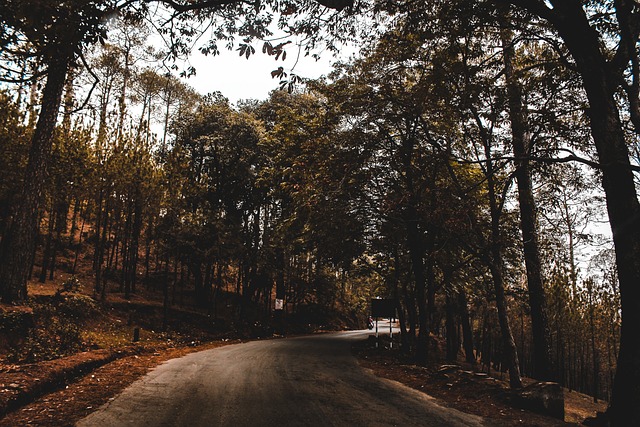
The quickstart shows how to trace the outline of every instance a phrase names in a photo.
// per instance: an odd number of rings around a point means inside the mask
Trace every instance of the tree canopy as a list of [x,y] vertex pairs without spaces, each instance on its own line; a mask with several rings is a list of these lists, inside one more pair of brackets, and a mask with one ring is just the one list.
[[[35,259],[41,268],[40,281],[53,274],[57,251],[64,246],[64,234],[80,248],[84,230],[75,236],[78,218],[90,225],[95,292],[105,299],[114,276],[127,297],[136,292],[140,269],[165,271],[164,302],[169,306],[169,271],[173,269],[174,284],[190,282],[202,308],[214,310],[224,289],[237,294],[237,316],[246,316],[252,303],[268,314],[273,298],[290,302],[292,312],[337,309],[362,311],[369,296],[396,297],[405,347],[423,364],[431,357],[431,338],[445,335],[449,359],[463,346],[467,360],[508,371],[512,387],[520,387],[522,374],[581,388],[610,399],[609,417],[615,426],[640,417],[640,225],[636,180],[640,115],[639,6],[632,1],[357,1],[341,0],[248,2],[233,0],[0,1],[0,78],[8,89],[0,94],[1,182],[0,299],[7,304],[25,301]],[[169,72],[191,73],[195,71],[142,65],[144,60],[175,60],[196,49],[213,56],[226,47],[247,58],[261,51],[279,60],[286,56],[290,40],[272,38],[274,29],[299,38],[307,55],[323,47],[337,51],[342,40],[361,37],[361,57],[339,65],[328,77],[305,83],[292,75],[269,98],[232,106],[223,94],[199,95]],[[597,212],[605,210],[612,233],[611,249],[592,256],[590,268],[579,262],[582,245],[601,239],[587,228]],[[166,43],[161,53],[141,48],[150,28]],[[565,362],[580,352],[588,352],[592,367],[589,373]],[[274,67],[273,77],[286,79],[284,70]]]

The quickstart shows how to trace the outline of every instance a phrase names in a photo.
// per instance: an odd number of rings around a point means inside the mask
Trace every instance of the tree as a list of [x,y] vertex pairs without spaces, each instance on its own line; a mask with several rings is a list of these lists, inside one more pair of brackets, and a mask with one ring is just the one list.
[[[53,134],[69,67],[79,59],[83,60],[82,53],[85,47],[106,39],[108,17],[118,12],[133,19],[139,19],[148,12],[149,2],[130,2],[69,0],[63,2],[34,0],[17,2],[5,0],[0,9],[0,23],[4,29],[0,36],[0,46],[10,55],[4,58],[8,63],[31,58],[47,68],[34,73],[33,79],[46,74],[46,82],[43,92],[41,110],[32,140],[21,196],[13,207],[0,247],[0,294],[5,302],[23,301],[27,296],[26,283],[30,267],[29,255],[34,249],[37,214],[42,200],[42,188],[46,179],[47,168],[50,157]],[[235,32],[247,37],[245,41],[264,35],[271,20],[260,15],[260,9],[241,1],[224,1],[178,2],[167,0],[157,0],[159,4],[166,6],[175,12],[169,21],[193,19],[199,21],[221,17],[228,23],[218,35],[229,39]],[[173,55],[187,51],[187,44],[168,29],[172,39],[171,51]],[[327,7],[340,10],[350,5],[352,1],[334,0],[322,0]],[[300,3],[298,13],[308,11],[322,13],[316,4]],[[20,80],[10,68],[4,67],[4,79],[12,81]],[[265,6],[278,12],[279,2],[267,2]],[[195,35],[192,28],[180,34],[186,37]],[[245,26],[237,26],[237,20],[246,16]]]
[[[321,92],[340,116],[349,137],[341,145],[352,146],[358,162],[364,156],[363,168],[369,173],[365,206],[369,213],[368,225],[375,243],[369,250],[383,266],[379,270],[393,287],[387,291],[393,294],[400,278],[411,283],[403,284],[404,302],[412,326],[406,345],[415,339],[415,323],[420,324],[415,355],[422,364],[427,361],[429,334],[437,332],[439,315],[435,300],[442,290],[453,293],[453,279],[461,268],[466,267],[470,259],[469,254],[455,238],[469,234],[468,217],[479,216],[478,211],[486,208],[473,193],[484,186],[470,168],[451,162],[451,141],[459,138],[457,105],[451,102],[452,97],[457,100],[459,96],[449,85],[448,76],[457,76],[459,71],[439,73],[434,65],[451,60],[444,50],[437,47],[440,39],[421,46],[422,42],[392,29],[368,56],[342,68],[332,76],[334,83],[321,86]],[[397,270],[405,262],[413,277],[410,281]],[[449,171],[456,170],[457,186]],[[460,189],[461,181],[469,185]],[[465,343],[471,342],[469,333]]]
[[591,133],[602,173],[602,185],[606,196],[609,219],[614,241],[619,278],[622,309],[621,343],[612,400],[608,412],[613,425],[624,425],[628,420],[640,418],[640,330],[640,210],[629,153],[617,96],[620,90],[625,94],[629,116],[636,130],[640,129],[640,86],[637,45],[640,34],[640,13],[632,1],[602,1],[592,7],[579,1],[561,1],[513,0],[508,3],[528,11],[551,25],[567,48],[582,79],[583,88],[589,101],[588,116],[590,120]]
[[0,227],[4,228],[9,215],[9,207],[13,204],[13,200],[21,182],[27,158],[28,148],[29,128],[20,121],[21,112],[19,107],[6,92],[0,92],[0,196]]
[[[502,10],[505,3],[527,11],[539,19],[531,20],[527,29],[542,35],[561,56],[569,67],[573,67],[582,78],[582,87],[589,103],[588,115],[593,143],[598,159],[597,163],[583,159],[586,163],[599,168],[602,173],[602,184],[607,200],[607,207],[616,250],[616,261],[619,273],[623,317],[621,345],[613,396],[609,412],[614,425],[623,425],[626,420],[637,419],[640,399],[640,390],[637,386],[640,378],[640,342],[638,331],[640,327],[640,291],[637,285],[640,281],[640,266],[638,262],[640,250],[639,205],[634,183],[633,170],[629,155],[620,107],[624,108],[635,129],[638,129],[638,54],[637,47],[639,14],[633,2],[602,2],[514,0],[503,2],[476,2],[461,11],[477,16],[482,11]],[[617,93],[625,94],[625,105],[617,102]],[[460,14],[461,9],[451,8]]]
[[523,246],[527,277],[527,282],[530,300],[534,349],[534,377],[541,380],[552,380],[554,371],[551,357],[550,338],[546,309],[546,299],[543,281],[537,224],[537,209],[533,194],[530,164],[528,157],[532,150],[530,132],[527,122],[526,105],[524,105],[523,95],[515,65],[515,51],[513,35],[507,26],[506,18],[501,21],[500,37],[502,43],[504,68],[511,132],[511,143],[516,160],[515,178],[517,183]]
[[178,246],[195,277],[196,291],[200,302],[206,305],[211,295],[211,282],[206,280],[207,272],[213,265],[233,259],[243,258],[244,252],[243,244],[246,240],[241,237],[244,233],[243,219],[254,212],[253,196],[258,190],[255,182],[257,178],[260,152],[258,145],[261,135],[261,128],[255,119],[248,114],[235,111],[230,107],[226,99],[210,97],[203,102],[195,113],[177,118],[174,128],[176,135],[175,146],[169,155],[168,169],[180,187],[176,191],[176,198],[169,206],[170,217],[164,222],[172,228],[162,231],[170,242],[167,246]]
[[43,186],[46,179],[54,129],[68,70],[74,59],[77,51],[83,44],[92,43],[104,35],[104,27],[99,20],[105,11],[98,2],[70,1],[63,4],[56,2],[38,2],[34,5],[27,2],[10,2],[1,8],[0,21],[4,29],[0,44],[17,58],[21,55],[26,58],[35,57],[46,66],[46,83],[43,90],[41,110],[32,139],[25,175],[19,197],[14,205],[0,245],[0,281],[2,288],[0,292],[3,301],[10,302],[23,300],[27,297],[26,282],[29,275],[31,254],[35,244],[36,221],[42,197]]

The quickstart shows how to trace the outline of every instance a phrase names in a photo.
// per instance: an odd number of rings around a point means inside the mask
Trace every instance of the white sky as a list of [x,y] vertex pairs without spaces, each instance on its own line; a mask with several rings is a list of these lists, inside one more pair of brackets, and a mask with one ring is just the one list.
[[276,62],[275,57],[264,54],[256,48],[256,53],[248,58],[238,56],[238,51],[231,51],[223,50],[219,56],[205,56],[196,51],[190,56],[190,62],[196,69],[196,75],[183,80],[203,95],[218,90],[234,104],[239,100],[250,99],[264,100],[268,97],[269,92],[279,87],[279,78],[271,78],[271,71],[281,66],[287,74],[291,73],[291,68],[295,66],[293,73],[301,77],[314,79],[327,74],[331,71],[333,63],[341,59],[346,60],[355,49],[348,46],[344,48],[345,53],[338,58],[329,52],[322,53],[319,62],[310,56],[304,57],[304,53],[301,53],[296,65],[297,47],[290,45],[286,48],[287,56],[285,62],[280,59]]

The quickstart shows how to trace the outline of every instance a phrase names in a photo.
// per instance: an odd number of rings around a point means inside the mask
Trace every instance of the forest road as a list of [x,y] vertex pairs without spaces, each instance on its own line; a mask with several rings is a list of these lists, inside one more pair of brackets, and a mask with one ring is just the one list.
[[78,427],[147,426],[151,427],[170,426],[368,426],[482,426],[482,419],[438,404],[429,396],[392,381],[379,378],[359,366],[350,349],[352,341],[365,339],[372,331],[350,331],[292,338],[248,342],[190,354],[164,363],[133,384],[117,397],[78,423]]

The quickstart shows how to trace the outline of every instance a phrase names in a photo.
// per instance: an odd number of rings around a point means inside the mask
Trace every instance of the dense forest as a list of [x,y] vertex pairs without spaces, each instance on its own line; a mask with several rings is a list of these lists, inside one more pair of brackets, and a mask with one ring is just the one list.
[[[397,298],[403,348],[424,364],[443,339],[448,360],[462,356],[482,369],[508,372],[511,387],[521,387],[521,376],[553,381],[610,402],[609,416],[616,426],[638,417],[640,398],[640,246],[636,184],[638,145],[640,69],[638,58],[640,9],[630,1],[336,1],[269,1],[254,3],[227,1],[1,1],[0,76],[3,81],[0,97],[0,293],[3,304],[20,303],[29,298],[27,283],[76,275],[79,261],[90,260],[95,299],[104,300],[114,291],[128,298],[148,283],[162,283],[165,305],[176,304],[176,290],[190,289],[203,309],[216,310],[221,293],[235,294],[234,313],[241,319],[248,304],[257,304],[268,314],[280,298],[290,314],[312,306],[365,315],[370,297]],[[213,56],[227,47],[250,59],[261,52],[274,57],[273,77],[281,82],[267,99],[230,103],[222,93],[197,94],[183,77],[196,71],[174,65],[194,48]],[[324,79],[308,80],[278,66],[278,60],[295,46],[272,35],[275,25],[300,41],[297,48],[311,56],[321,49],[338,50],[344,40],[356,40],[361,47],[358,58],[338,64]],[[150,35],[162,35],[163,45],[150,44]]]

